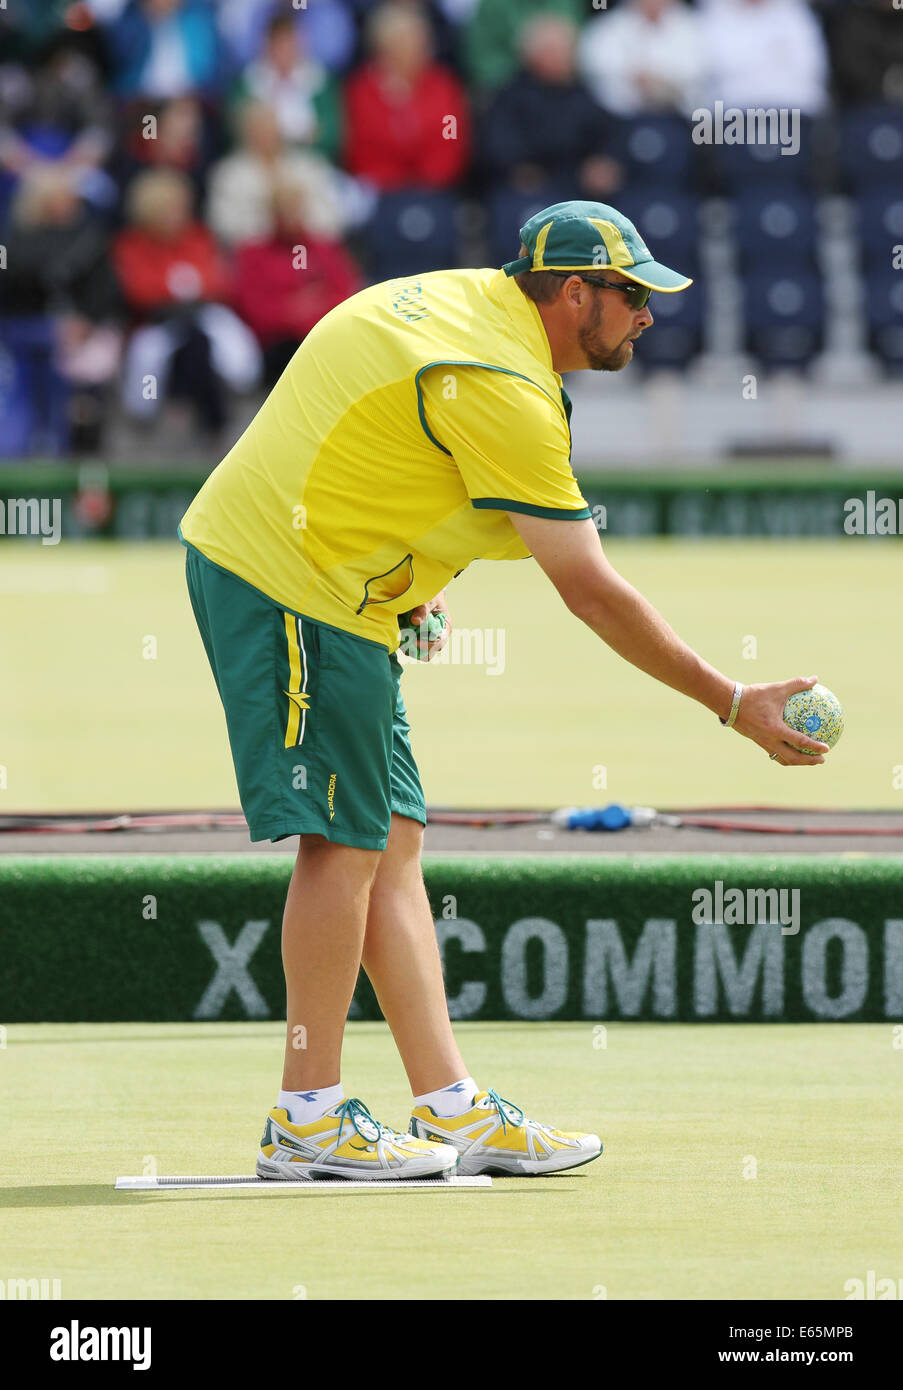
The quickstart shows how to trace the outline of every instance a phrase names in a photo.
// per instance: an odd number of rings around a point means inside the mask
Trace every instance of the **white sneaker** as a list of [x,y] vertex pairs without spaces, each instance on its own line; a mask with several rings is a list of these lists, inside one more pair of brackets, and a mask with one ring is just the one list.
[[279,1180],[329,1179],[384,1180],[441,1176],[454,1170],[458,1162],[458,1150],[444,1141],[427,1141],[394,1131],[373,1119],[367,1107],[357,1098],[341,1102],[318,1119],[302,1125],[292,1124],[284,1108],[270,1109],[261,1141],[256,1168],[258,1177]]
[[488,1173],[529,1176],[558,1172],[588,1163],[601,1155],[604,1146],[597,1135],[557,1130],[526,1118],[523,1111],[491,1090],[476,1094],[472,1109],[457,1117],[438,1117],[429,1106],[415,1107],[410,1124],[410,1133],[419,1138],[455,1146],[460,1155],[458,1174],[466,1176]]

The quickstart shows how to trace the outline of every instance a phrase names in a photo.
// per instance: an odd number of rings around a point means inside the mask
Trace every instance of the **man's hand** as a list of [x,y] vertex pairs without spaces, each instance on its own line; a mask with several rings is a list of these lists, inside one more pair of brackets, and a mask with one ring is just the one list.
[[[531,553],[554,584],[568,608],[623,658],[663,683],[698,701],[725,720],[731,707],[734,682],[705,661],[678,637],[655,608],[610,565],[591,520],[559,520],[509,512],[509,517]],[[828,746],[792,729],[783,721],[783,707],[790,693],[812,687],[815,677],[744,687],[734,729],[758,744],[784,766],[820,764]],[[797,750],[808,748],[820,756],[812,757]]]
[[[419,660],[429,661],[443,649],[449,640],[452,624],[445,600],[445,591],[428,603],[421,604],[412,610],[408,616],[410,626],[417,631],[417,656]],[[446,622],[443,631],[432,641],[428,641],[425,625],[431,613],[445,613]],[[408,652],[409,656],[416,653]]]
[[822,755],[830,751],[829,745],[815,740],[789,726],[783,719],[783,708],[790,695],[796,692],[809,689],[817,682],[817,677],[793,678],[785,682],[744,686],[734,729],[757,744],[771,755],[778,754],[776,761],[783,765],[816,765],[824,762],[824,756],[813,756],[797,750],[809,748],[813,753]]

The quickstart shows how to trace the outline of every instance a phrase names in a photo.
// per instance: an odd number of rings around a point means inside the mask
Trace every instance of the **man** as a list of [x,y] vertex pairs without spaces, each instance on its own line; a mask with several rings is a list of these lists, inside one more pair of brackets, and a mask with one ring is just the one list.
[[[598,1137],[549,1129],[471,1079],[451,1032],[433,921],[419,866],[425,806],[399,687],[399,615],[410,610],[427,660],[448,641],[449,626],[432,638],[427,616],[447,613],[444,586],[473,559],[536,558],[574,614],[631,663],[701,703],[784,765],[821,763],[828,746],[794,732],[781,718],[786,697],[816,678],[742,688],[697,657],[608,562],[570,466],[569,402],[561,387],[561,372],[622,369],[631,360],[634,339],[652,324],[648,293],[682,291],[692,282],[656,262],[631,223],[607,204],[572,202],[548,207],[523,226],[521,256],[500,270],[455,270],[377,284],[332,310],[310,333],[247,431],[206,483],[181,522],[191,599],[224,705],[241,798],[252,840],[301,837],[282,924],[288,1032],[282,1089],[266,1123],[256,1169],[262,1177],[408,1177],[459,1166],[458,1172],[547,1173],[592,1161],[603,1148]],[[415,1100],[408,1136],[380,1126],[357,1099],[346,1100],[339,1079],[343,1028],[361,963],[369,976],[406,1068]]]
[[690,118],[705,95],[707,57],[702,37],[703,20],[698,11],[678,0],[627,0],[611,12],[602,7],[581,36],[580,57],[583,75],[595,100],[610,114],[627,119],[650,113],[675,114]]
[[[542,198],[542,188],[566,188],[590,198],[607,197],[622,180],[623,170],[604,152],[612,146],[612,125],[577,74],[579,28],[563,15],[541,14],[524,24],[520,37],[521,64],[515,75],[496,92],[485,114],[479,151],[492,193],[508,188],[533,197],[535,206]],[[510,230],[505,228],[505,251],[501,258],[507,259]]]

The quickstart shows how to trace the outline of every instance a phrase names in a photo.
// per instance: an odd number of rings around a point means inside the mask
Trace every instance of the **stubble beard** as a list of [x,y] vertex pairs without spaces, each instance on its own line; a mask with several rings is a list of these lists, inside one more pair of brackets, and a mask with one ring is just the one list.
[[593,316],[579,331],[578,339],[581,349],[585,355],[590,369],[594,371],[620,371],[631,361],[633,353],[628,340],[623,341],[616,349],[601,350],[596,339],[602,320],[602,303],[597,299]]

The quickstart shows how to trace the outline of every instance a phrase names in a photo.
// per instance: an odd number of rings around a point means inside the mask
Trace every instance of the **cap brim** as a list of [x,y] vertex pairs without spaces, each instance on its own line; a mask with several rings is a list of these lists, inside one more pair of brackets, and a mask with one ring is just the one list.
[[504,264],[499,268],[509,277],[532,269],[532,258],[529,256],[525,256]]
[[686,289],[693,283],[693,279],[685,276],[655,261],[642,262],[639,267],[611,267],[627,278],[654,290],[667,293],[678,292]]

